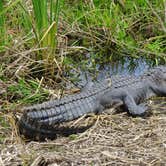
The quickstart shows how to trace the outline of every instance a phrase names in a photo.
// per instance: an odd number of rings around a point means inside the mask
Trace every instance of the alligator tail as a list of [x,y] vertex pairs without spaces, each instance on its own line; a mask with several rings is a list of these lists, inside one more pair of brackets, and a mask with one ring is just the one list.
[[46,125],[39,121],[32,119],[27,118],[27,116],[25,113],[18,122],[18,126],[20,135],[24,135],[24,139],[25,137],[26,141],[31,140],[43,141],[47,138],[48,139],[52,139],[50,140],[57,138],[58,135],[65,136],[69,136],[69,135],[83,132],[92,126],[94,124],[89,124],[85,126],[77,127],[79,126],[71,126],[63,125],[63,123],[59,124],[57,124],[54,126]]
[[39,122],[38,124],[38,121],[32,119],[28,119],[25,113],[18,122],[18,128],[21,135],[25,135],[23,136],[27,139],[34,140],[41,140],[41,141],[45,139],[45,138],[52,139],[56,138],[56,132],[49,126],[45,126],[43,129],[42,124],[41,126]]

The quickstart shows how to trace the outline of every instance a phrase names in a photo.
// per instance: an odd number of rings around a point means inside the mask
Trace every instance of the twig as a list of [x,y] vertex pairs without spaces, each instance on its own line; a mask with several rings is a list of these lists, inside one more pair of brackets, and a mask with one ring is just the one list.
[[[140,161],[134,159],[130,159],[126,157],[126,158],[113,155],[108,151],[104,151],[100,153],[102,153],[102,154],[108,157],[113,160],[118,160],[124,163],[128,163],[132,164],[139,163]],[[146,163],[142,161],[141,161],[141,163],[146,164],[148,163]]]
[[32,166],[37,166],[41,165],[44,161],[44,160],[43,156],[38,156],[33,162],[31,165]]
[[1,166],[5,166],[3,161],[0,155],[0,164]]

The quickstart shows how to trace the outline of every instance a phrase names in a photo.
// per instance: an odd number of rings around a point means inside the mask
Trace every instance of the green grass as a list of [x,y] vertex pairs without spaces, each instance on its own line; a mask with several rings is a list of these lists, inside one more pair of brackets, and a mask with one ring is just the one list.
[[30,80],[31,81],[26,81],[22,79],[20,79],[17,84],[13,85],[11,85],[8,87],[8,91],[7,91],[10,95],[8,96],[9,100],[18,104],[25,104],[29,103],[29,104],[42,102],[42,101],[47,99],[49,95],[49,93],[46,89],[45,91],[38,82]]
[[[115,1],[103,0],[81,1],[75,0],[74,1],[68,0],[65,1],[53,0],[48,1],[44,0],[39,1],[35,0],[26,1],[22,0],[5,0],[0,2],[0,50],[0,54],[3,59],[2,64],[3,64],[0,76],[4,82],[7,80],[6,75],[12,78],[18,84],[9,86],[9,92],[15,102],[19,100],[24,103],[33,103],[41,101],[47,98],[47,93],[39,90],[37,94],[35,89],[39,86],[38,82],[31,81],[43,77],[50,82],[59,82],[63,80],[63,73],[69,73],[72,78],[77,81],[75,74],[69,71],[74,68],[76,72],[80,67],[86,70],[90,60],[91,64],[88,69],[92,71],[95,69],[96,65],[119,61],[125,63],[125,58],[128,57],[133,60],[143,58],[151,64],[165,64],[166,60],[166,39],[166,23],[165,21],[166,17],[164,11],[165,9],[164,0],[160,1],[156,0],[152,1],[146,0],[130,1],[132,0],[119,0]],[[26,66],[25,70],[25,74],[18,79],[16,72],[19,71],[19,66]],[[88,52],[91,56],[90,59],[85,56]]]
[[50,1],[42,0],[40,1],[32,0],[32,4],[33,10],[32,14],[29,14],[27,11],[26,5],[21,4],[22,8],[24,9],[24,13],[26,13],[25,17],[24,18],[28,24],[32,27],[35,37],[35,41],[36,47],[42,48],[46,48],[46,49],[39,51],[38,51],[36,60],[43,60],[44,62],[44,69],[48,72],[53,76],[55,67],[56,52],[57,44],[57,34],[59,19],[59,14],[61,9],[61,5],[63,5],[63,1],[56,0],[57,1],[51,0]]
[[[43,0],[40,1],[32,0],[29,7],[26,2],[21,0],[9,1],[0,1],[0,10],[1,8],[0,17],[1,36],[0,47],[5,48],[8,44],[12,46],[17,39],[22,37],[24,41],[22,47],[29,48],[45,48],[37,52],[35,56],[32,58],[37,61],[42,60],[43,67],[47,74],[49,72],[53,77],[55,66],[55,61],[57,57],[56,51],[57,47],[57,33],[59,21],[59,16],[61,9],[62,4],[63,6],[63,1],[55,0],[51,0],[49,1]],[[27,38],[27,34],[32,35]],[[6,44],[7,39],[8,39],[8,43]],[[6,21],[4,17],[4,16],[6,16]],[[31,13],[31,8],[33,9]]]
[[[82,37],[86,46],[90,47],[97,52],[101,52],[103,55],[110,57],[114,56],[114,60],[117,58],[119,61],[119,56],[123,53],[122,57],[126,55],[135,58],[140,58],[140,54],[147,59],[154,61],[158,60],[165,63],[165,59],[163,55],[165,52],[165,38],[166,36],[164,28],[162,25],[165,26],[164,21],[164,1],[153,1],[153,3],[146,1],[139,0],[134,2],[129,0],[123,1],[116,1],[120,3],[111,2],[106,0],[101,1],[93,0],[93,5],[82,3],[78,3],[72,4],[72,8],[67,8],[64,12],[64,17],[71,22],[72,27],[79,27],[82,31]],[[108,58],[108,62],[111,58]],[[160,38],[160,40],[157,39]],[[151,49],[148,48],[151,47]]]
[[[135,58],[140,58],[140,52],[143,57],[156,61],[156,59],[159,61],[165,60],[163,54],[165,54],[165,40],[166,34],[165,29],[164,1],[160,1],[154,0],[153,2],[146,0],[147,1],[141,0],[137,1],[125,0],[112,1],[104,0],[100,1],[96,0],[84,2],[85,1],[66,1],[52,0],[48,1],[44,0],[38,1],[33,0],[28,4],[24,1],[18,0],[10,1],[9,5],[1,1],[0,6],[1,10],[0,15],[0,24],[3,28],[1,30],[3,35],[2,40],[6,36],[9,40],[9,43],[12,47],[13,41],[18,35],[24,37],[27,33],[31,35],[31,40],[26,40],[24,44],[26,49],[29,48],[46,48],[36,52],[36,56],[32,56],[34,60],[43,60],[44,68],[46,73],[50,72],[53,77],[58,64],[60,61],[58,49],[58,40],[57,35],[64,35],[72,31],[73,38],[79,34],[79,38],[73,41],[72,37],[68,38],[68,45],[72,47],[75,46],[81,46],[99,53],[104,55],[102,56],[107,56],[109,61],[113,56],[119,60],[119,55],[123,53],[122,58],[124,55],[124,49],[128,56]],[[12,30],[14,27],[16,30],[16,36],[10,35],[5,30],[7,29]],[[62,31],[58,31],[61,21],[66,22],[66,27],[64,26]],[[7,19],[10,18],[10,22],[5,20],[4,15],[7,15]],[[5,46],[5,40],[1,41],[1,46]],[[15,25],[20,25],[18,30]]]
[[[0,28],[1,26],[0,31],[0,37],[1,35],[0,42],[0,51],[3,51],[4,47],[3,49],[3,45],[5,44],[5,37],[6,33],[5,28],[5,21],[4,14],[1,14],[0,17]],[[2,1],[0,1],[0,11],[3,11],[3,7],[4,9]]]

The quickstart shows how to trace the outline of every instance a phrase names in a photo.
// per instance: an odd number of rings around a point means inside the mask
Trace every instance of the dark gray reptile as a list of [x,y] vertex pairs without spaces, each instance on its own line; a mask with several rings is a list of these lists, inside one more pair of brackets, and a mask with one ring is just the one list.
[[50,101],[24,108],[24,112],[18,124],[20,133],[31,139],[37,139],[52,138],[56,137],[56,133],[64,132],[63,127],[60,131],[58,125],[64,122],[70,121],[80,117],[85,114],[92,113],[90,112],[97,113],[102,112],[105,108],[114,106],[115,105],[122,105],[131,115],[136,116],[141,116],[145,113],[148,108],[142,104],[143,101],[153,96],[166,96],[166,66],[160,66],[149,70],[142,75],[137,77],[135,76],[111,76],[111,86],[110,84],[110,80],[107,79],[100,82],[96,82],[88,88],[80,93],[67,96],[60,99]]

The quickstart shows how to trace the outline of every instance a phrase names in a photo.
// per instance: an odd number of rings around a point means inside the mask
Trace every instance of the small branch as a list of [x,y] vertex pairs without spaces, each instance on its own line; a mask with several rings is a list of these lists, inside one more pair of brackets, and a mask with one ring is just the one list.
[[0,164],[1,166],[5,166],[3,161],[0,155]]

